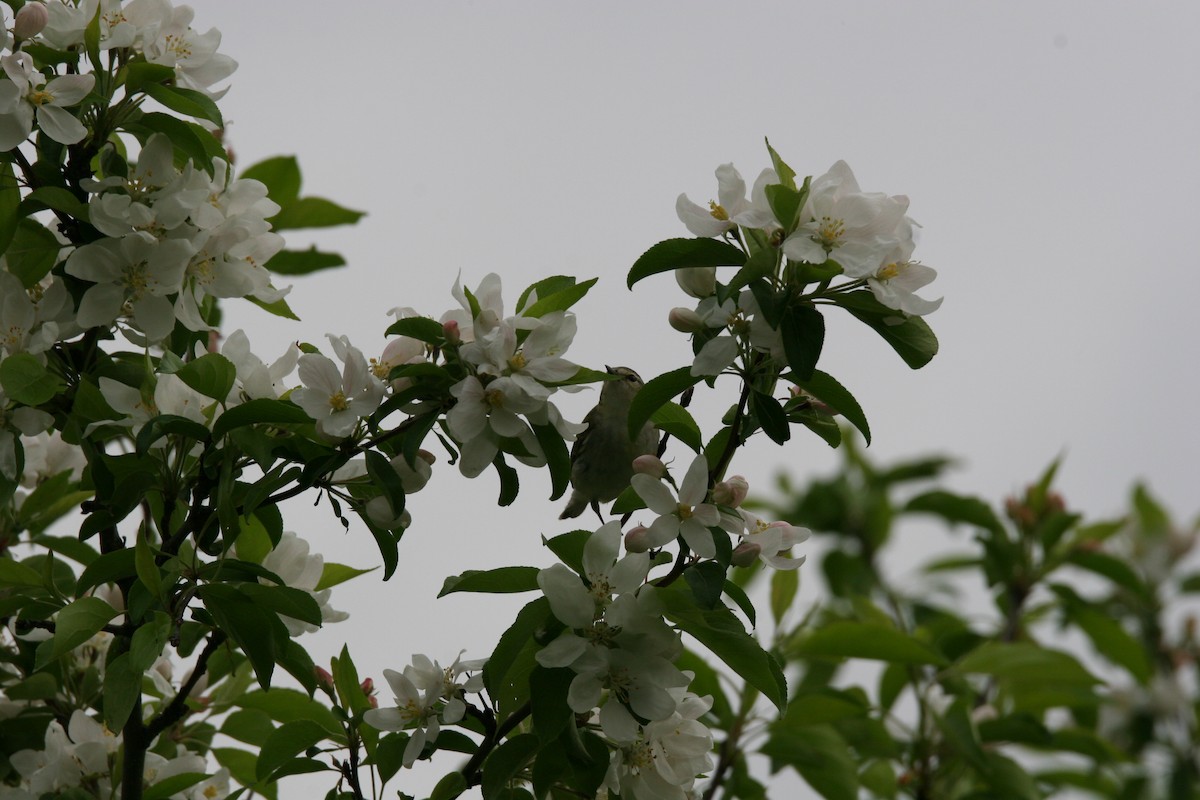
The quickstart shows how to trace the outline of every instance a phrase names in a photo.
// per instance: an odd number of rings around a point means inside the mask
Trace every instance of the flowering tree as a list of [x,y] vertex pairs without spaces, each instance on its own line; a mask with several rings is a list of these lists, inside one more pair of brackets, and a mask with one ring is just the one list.
[[[296,161],[274,157],[235,174],[221,140],[220,84],[234,72],[216,30],[196,32],[191,9],[162,0],[10,0],[0,84],[0,563],[0,797],[204,798],[276,794],[280,777],[309,773],[336,797],[384,796],[386,785],[421,758],[447,766],[431,798],[453,798],[477,787],[485,798],[764,798],[747,760],[757,751],[798,772],[823,796],[1034,796],[1047,783],[993,745],[1036,743],[1100,760],[1108,740],[1049,726],[1048,709],[1097,707],[1096,679],[1068,654],[1039,647],[1025,624],[1029,600],[1067,560],[1141,595],[1140,622],[1164,610],[1144,581],[1098,548],[1116,528],[1085,528],[1053,502],[1046,481],[1010,509],[1011,529],[979,501],[932,492],[905,506],[978,528],[984,555],[949,566],[980,567],[999,593],[1003,628],[976,632],[890,590],[874,566],[891,520],[886,491],[918,468],[879,475],[852,461],[870,480],[840,499],[874,504],[860,531],[848,505],[822,516],[806,503],[772,514],[855,538],[862,557],[826,556],[832,603],[819,614],[789,621],[809,529],[763,517],[744,506],[749,486],[731,471],[740,448],[758,433],[783,446],[802,427],[836,447],[845,437],[838,415],[869,439],[866,414],[838,380],[819,368],[827,313],[847,313],[871,328],[913,369],[934,357],[938,343],[922,317],[940,304],[916,295],[936,274],[916,260],[907,197],[862,191],[846,163],[802,181],[774,150],[750,191],[731,164],[717,168],[717,200],[704,208],[681,195],[676,212],[694,237],[661,241],[633,263],[627,285],[670,271],[695,305],[669,311],[670,326],[691,338],[695,360],[643,383],[630,369],[592,370],[565,359],[578,323],[570,310],[596,282],[558,274],[533,283],[507,307],[497,274],[452,286],[453,307],[436,315],[395,308],[386,347],[373,359],[340,335],[264,359],[240,330],[219,336],[222,301],[245,299],[273,315],[292,316],[281,279],[343,264],[335,253],[288,249],[278,231],[354,223],[361,214],[301,193]],[[519,499],[518,466],[549,471],[555,500],[576,482],[572,515],[609,492],[584,493],[567,444],[590,435],[634,443],[649,429],[656,439],[636,461],[603,465],[623,489],[595,528],[567,530],[545,541],[552,567],[509,565],[447,577],[443,591],[532,595],[486,659],[440,663],[423,655],[385,676],[392,698],[376,699],[345,648],[327,670],[312,663],[302,635],[346,616],[331,605],[331,589],[364,571],[325,561],[285,524],[279,503],[312,492],[342,524],[373,536],[386,579],[397,573],[402,534],[413,524],[404,500],[432,480],[436,450],[467,479],[495,469],[504,506]],[[1167,667],[1146,655],[1166,640],[1148,627],[1143,641],[1055,584],[1060,610],[1151,695]],[[637,388],[628,407],[583,425],[564,418],[551,398],[585,384],[630,380]],[[888,664],[877,694],[832,685],[837,662],[858,657]],[[698,388],[731,392],[730,411],[705,430],[687,409]],[[1031,669],[1053,670],[1063,691],[1031,701],[1019,690]],[[1175,746],[1178,787],[1197,785],[1181,744],[1152,732],[1137,747]],[[768,574],[773,628],[760,622],[746,585]],[[907,690],[920,710],[915,728],[894,730],[891,708]],[[1130,768],[1087,786],[1115,792],[1148,775]],[[1195,654],[1194,637],[1171,652]]]

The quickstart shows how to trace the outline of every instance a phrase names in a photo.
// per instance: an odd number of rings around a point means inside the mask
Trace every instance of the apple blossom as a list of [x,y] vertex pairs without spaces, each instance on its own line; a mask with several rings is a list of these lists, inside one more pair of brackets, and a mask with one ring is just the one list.
[[688,199],[686,194],[679,195],[676,204],[676,212],[680,219],[695,236],[702,237],[719,236],[738,225],[761,229],[778,226],[766,201],[765,186],[780,182],[778,176],[772,169],[764,169],[756,180],[750,201],[746,199],[746,188],[744,180],[732,164],[723,164],[716,169],[718,184],[718,201],[712,202],[707,210]]
[[[331,589],[316,590],[324,570],[324,558],[319,554],[310,552],[309,543],[291,531],[284,531],[280,540],[273,550],[263,559],[263,566],[280,577],[286,586],[304,591],[314,598],[320,608],[323,623],[339,622],[348,618],[348,613],[333,609],[329,603]],[[319,626],[281,614],[280,617],[293,637],[317,630]],[[266,579],[260,578],[260,582],[269,583]]]
[[304,385],[292,392],[291,399],[315,420],[319,433],[334,438],[345,438],[353,432],[361,418],[372,413],[379,407],[384,395],[384,386],[371,372],[361,351],[350,345],[348,339],[331,335],[327,336],[343,365],[340,375],[335,363],[326,356],[316,353],[307,353],[299,357],[299,377]]
[[63,75],[46,82],[46,76],[34,69],[32,58],[28,53],[19,52],[0,59],[9,81],[0,83],[0,151],[9,151],[30,137],[36,119],[37,126],[46,136],[62,144],[76,144],[87,135],[87,128],[65,108],[78,104],[87,96],[95,84],[95,76],[90,74]]
[[633,488],[651,510],[660,515],[648,528],[647,542],[650,547],[661,547],[682,536],[687,545],[700,556],[710,558],[717,554],[709,527],[718,525],[721,515],[716,506],[704,501],[708,493],[708,464],[702,453],[692,461],[679,487],[678,497],[663,483],[647,475],[635,474],[632,479]]

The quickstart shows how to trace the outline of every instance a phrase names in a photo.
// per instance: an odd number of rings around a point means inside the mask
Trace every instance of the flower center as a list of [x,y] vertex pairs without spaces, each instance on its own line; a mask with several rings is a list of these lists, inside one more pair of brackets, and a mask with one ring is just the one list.
[[507,362],[513,371],[519,371],[527,366],[527,360],[521,351],[517,351]]
[[841,240],[845,233],[845,225],[844,220],[823,216],[818,225],[816,234],[814,238],[824,246],[832,248],[840,246]]
[[32,105],[42,105],[54,101],[54,95],[48,91],[43,89],[29,92],[27,99]]
[[336,412],[344,411],[348,409],[349,404],[344,392],[339,391],[329,398],[329,406]]
[[391,364],[371,357],[369,368],[373,375],[381,380],[385,380],[391,371]]
[[484,392],[484,401],[490,406],[494,408],[498,408],[502,406],[504,401],[504,393],[499,389],[492,388],[494,389],[489,389]]
[[680,503],[678,506],[678,515],[681,520],[689,520],[693,515],[693,510],[691,506]]
[[729,216],[727,210],[722,206],[716,202],[710,201],[710,212],[711,216],[720,221],[729,221]]
[[123,281],[125,287],[129,293],[129,300],[134,301],[140,299],[142,295],[146,292],[150,282],[146,272],[146,265],[143,261],[129,266],[124,272]]
[[895,262],[892,262],[880,268],[876,275],[877,279],[885,281],[896,277],[902,269],[903,265]]

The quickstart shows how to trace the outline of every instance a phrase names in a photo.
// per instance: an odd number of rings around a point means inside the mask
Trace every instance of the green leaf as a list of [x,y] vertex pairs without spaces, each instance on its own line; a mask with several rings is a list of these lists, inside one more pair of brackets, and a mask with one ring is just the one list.
[[103,702],[104,722],[109,730],[119,731],[123,728],[141,694],[141,680],[144,670],[133,668],[130,653],[122,653],[105,665],[103,684]]
[[781,404],[773,396],[754,390],[750,396],[750,409],[757,419],[759,424],[768,437],[778,444],[783,444],[790,439],[790,429],[787,417]]
[[176,165],[181,165],[190,159],[197,167],[211,172],[214,159],[227,159],[227,154],[211,132],[196,124],[182,120],[168,114],[155,112],[142,115],[124,125],[124,129],[135,135],[144,144],[153,133],[164,133],[174,145]]
[[58,681],[54,675],[48,672],[40,672],[32,675],[22,681],[5,686],[5,696],[11,700],[49,700],[56,696],[59,688]]
[[43,585],[42,575],[36,570],[26,565],[16,561],[9,555],[0,556],[0,586],[7,588],[20,586],[33,587],[39,587]]
[[145,672],[150,669],[159,657],[171,634],[171,617],[165,613],[160,611],[155,613],[152,621],[138,626],[132,638],[129,653],[129,667],[138,674]]
[[385,332],[385,336],[405,336],[432,344],[439,344],[443,343],[445,336],[442,324],[430,318],[418,316],[399,319],[391,324]]
[[780,184],[787,188],[796,189],[795,179],[796,173],[779,155],[770,143],[768,138],[764,140],[772,162],[773,168],[780,180]]
[[61,187],[46,186],[33,190],[24,200],[19,211],[20,216],[26,216],[42,209],[51,209],[73,218],[87,222],[89,218],[88,206],[82,202],[70,191]]
[[322,625],[322,613],[318,604],[310,592],[286,586],[274,586],[247,582],[239,586],[240,591],[254,604],[282,615],[318,626]]
[[737,584],[729,580],[725,580],[723,586],[723,592],[727,596],[739,607],[746,616],[752,628],[756,626],[756,609],[745,591]]
[[359,569],[345,565],[331,562],[326,562],[323,567],[322,576],[312,591],[319,592],[345,582],[355,577],[375,571],[378,567]]
[[283,230],[338,226],[356,224],[366,213],[345,208],[327,199],[316,197],[304,197],[285,205],[275,217],[269,219],[274,230],[279,231]]
[[227,398],[236,378],[236,367],[224,356],[217,353],[208,353],[189,363],[175,373],[183,382],[196,391],[223,403]]
[[428,800],[453,800],[458,797],[469,788],[463,775],[456,771],[447,774],[436,784]]
[[482,789],[484,798],[497,798],[508,783],[516,777],[537,751],[540,743],[537,736],[530,734],[519,734],[503,743],[490,754],[483,764]]
[[490,696],[495,697],[504,683],[508,672],[518,654],[533,637],[536,631],[546,623],[551,614],[548,600],[544,597],[539,597],[522,608],[512,625],[502,634],[496,647],[485,663],[483,670],[484,683]]
[[772,760],[772,770],[776,771],[790,765],[825,800],[856,800],[858,796],[857,766],[846,743],[831,725],[812,725],[801,728],[776,724],[771,727],[770,736],[760,750]]
[[781,185],[767,185],[764,191],[768,203],[776,219],[786,231],[794,230],[799,221],[804,202],[804,198],[798,190]]
[[547,466],[551,474],[552,490],[549,500],[554,501],[561,497],[570,484],[571,462],[569,451],[562,436],[553,425],[545,425],[533,424],[532,428],[547,460]]
[[949,522],[972,525],[992,532],[1002,536],[1004,532],[1003,526],[988,504],[978,498],[954,494],[946,491],[934,490],[913,498],[904,506],[907,512],[923,512],[935,514]]
[[528,301],[532,296],[535,302],[541,298],[547,297],[570,288],[577,282],[575,278],[571,276],[558,275],[545,278],[538,281],[526,288],[519,298],[515,306],[517,314],[522,314],[526,307]]
[[[21,197],[18,183],[14,174],[12,163],[8,161],[0,162],[0,254],[4,254],[13,239],[21,219],[18,209],[21,203]],[[25,284],[27,289],[30,284]]]
[[143,92],[167,108],[187,116],[212,122],[219,128],[223,128],[224,124],[220,111],[211,98],[201,92],[178,86],[169,86],[157,83],[149,83],[142,87]]
[[1100,682],[1070,654],[1045,648],[1026,642],[1007,643],[986,642],[962,658],[955,666],[956,672],[987,674],[995,677],[1002,692],[1011,697],[1013,710],[1039,713],[1048,708],[1090,706],[1100,702],[1093,688]]
[[712,609],[718,606],[726,582],[725,577],[725,569],[719,564],[713,561],[705,561],[694,564],[685,570],[683,574],[686,581],[691,590],[696,604],[705,609]]
[[165,800],[208,778],[208,774],[202,773],[189,772],[171,775],[160,780],[143,790],[141,794],[142,800]]
[[598,279],[594,278],[589,280],[574,284],[553,294],[539,297],[536,302],[522,313],[523,317],[539,318],[551,312],[567,310],[586,295]]
[[651,275],[682,268],[722,266],[742,266],[746,260],[746,255],[739,248],[717,239],[703,238],[690,239],[676,238],[657,243],[640,256],[631,268],[627,277],[627,286],[631,289],[639,281]]
[[539,569],[535,567],[512,566],[483,571],[469,570],[459,575],[446,578],[438,597],[457,592],[500,593],[517,593],[538,590],[537,577]]
[[837,621],[815,631],[797,644],[797,651],[800,655],[812,657],[845,657],[913,664],[946,665],[946,660],[932,648],[900,630],[883,624],[851,621]]
[[510,466],[502,453],[497,453],[493,463],[500,481],[500,491],[497,502],[502,508],[511,505],[519,494],[519,479],[516,470]]
[[804,381],[812,380],[814,372],[823,348],[825,332],[825,324],[822,314],[814,306],[806,304],[795,306],[787,305],[782,316],[779,330],[788,362],[797,379]]
[[319,725],[329,734],[336,735],[342,732],[341,724],[330,709],[321,703],[294,689],[275,688],[268,691],[259,691],[237,696],[236,704],[244,708],[262,711],[278,722],[286,723],[304,720],[314,722]]
[[676,583],[670,587],[656,592],[655,596],[662,600],[667,618],[702,644],[737,674],[761,692],[782,711],[787,707],[786,680],[777,662],[748,634],[734,615],[723,605],[708,610],[696,607],[690,590]]
[[26,288],[31,288],[47,275],[54,266],[62,247],[57,238],[46,228],[35,220],[24,218],[16,222],[16,229],[5,252],[5,257],[9,272],[16,276]]
[[72,602],[60,611],[55,621],[55,632],[50,660],[57,658],[86,642],[112,620],[118,614],[117,610],[101,599],[94,597],[83,597]]
[[583,530],[577,530],[559,535],[547,540],[543,536],[543,544],[547,547],[565,564],[578,574],[584,574],[582,563],[583,551],[593,531]]
[[299,321],[300,319],[292,310],[284,298],[272,302],[268,302],[260,300],[251,295],[246,295],[245,298],[253,304],[277,317]]
[[404,733],[391,733],[382,737],[377,744],[373,759],[375,765],[380,775],[381,783],[386,784],[403,766],[403,754],[409,740],[409,735]]
[[536,666],[531,673],[530,682],[538,688],[531,696],[531,711],[534,731],[539,741],[544,744],[552,741],[562,735],[567,726],[574,723],[574,713],[568,703],[568,691],[576,674],[569,668],[556,668],[552,669]]
[[1148,685],[1154,671],[1148,652],[1141,642],[1129,633],[1118,620],[1086,602],[1066,602],[1066,614],[1090,639],[1098,652],[1110,661],[1126,669],[1143,686]]
[[871,441],[870,429],[864,413],[857,401],[839,382],[830,375],[819,370],[814,370],[810,379],[802,380],[796,375],[791,376],[791,380],[799,387],[812,395],[838,413],[858,429],[863,436],[867,446]]
[[770,608],[777,627],[786,613],[790,608],[799,588],[799,570],[775,570],[772,575],[770,585]]
[[667,402],[659,408],[651,415],[650,420],[659,430],[669,434],[697,453],[703,449],[702,432],[692,416],[685,408],[674,402]]
[[316,722],[302,720],[281,725],[263,744],[256,768],[256,775],[259,780],[264,780],[298,754],[328,738],[328,732]]
[[176,76],[174,67],[143,61],[136,61],[127,64],[122,71],[124,75],[124,85],[128,93],[140,92],[144,91],[144,87],[149,84],[163,84],[174,80]]
[[635,439],[643,426],[661,407],[698,382],[703,378],[690,375],[690,367],[683,367],[676,370],[657,376],[645,384],[635,396],[631,404],[628,419],[628,428],[630,439]]
[[261,181],[267,188],[269,198],[282,207],[294,202],[299,196],[302,181],[300,169],[297,160],[294,156],[276,156],[256,163],[242,172],[241,178]]
[[254,424],[267,424],[276,425],[312,423],[312,419],[299,406],[287,401],[268,399],[255,399],[226,410],[218,417],[213,427],[213,438],[219,439],[233,429]]
[[17,353],[0,360],[0,384],[11,400],[30,406],[38,406],[49,401],[64,387],[62,381],[46,369],[35,356],[28,353]]
[[247,656],[261,685],[265,688],[269,687],[281,643],[291,640],[286,628],[275,612],[264,607],[234,586],[227,584],[208,583],[199,587],[198,593],[220,628],[230,635]]
[[347,262],[340,254],[318,251],[314,245],[305,250],[281,250],[268,260],[264,266],[272,273],[291,276],[309,274],[322,270],[344,266]]
[[910,368],[918,369],[926,365],[938,353],[938,341],[927,323],[919,316],[906,317],[900,312],[883,306],[867,291],[858,291],[845,294],[835,294],[830,299],[847,310],[854,316],[877,332],[901,357]]

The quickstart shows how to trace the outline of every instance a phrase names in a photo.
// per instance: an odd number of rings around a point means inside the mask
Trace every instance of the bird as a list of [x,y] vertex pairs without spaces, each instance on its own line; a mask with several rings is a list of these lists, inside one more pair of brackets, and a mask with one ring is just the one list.
[[635,439],[631,440],[628,433],[628,415],[633,399],[644,383],[632,368],[606,366],[607,373],[619,377],[604,384],[597,405],[583,418],[588,427],[576,438],[571,451],[571,496],[559,519],[578,517],[589,504],[601,519],[599,503],[615,499],[630,483],[633,472],[633,461],[639,456],[656,453],[659,432],[652,423],[646,421]]

